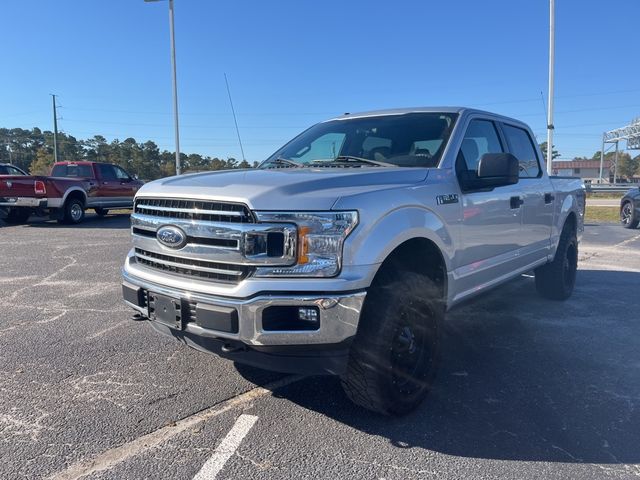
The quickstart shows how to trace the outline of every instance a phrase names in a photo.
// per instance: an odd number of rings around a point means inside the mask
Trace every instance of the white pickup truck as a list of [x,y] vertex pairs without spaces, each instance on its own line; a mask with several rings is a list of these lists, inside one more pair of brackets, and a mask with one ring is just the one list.
[[254,169],[192,174],[149,182],[138,191],[131,220],[133,245],[123,268],[123,293],[125,301],[155,328],[198,349],[218,354],[234,361],[283,372],[340,375],[346,393],[355,403],[384,414],[399,415],[414,409],[427,394],[436,369],[445,312],[462,301],[532,270],[537,290],[544,298],[567,300],[574,288],[585,201],[581,180],[546,176],[541,153],[528,126],[514,119],[467,108],[414,108],[344,115],[310,127]]

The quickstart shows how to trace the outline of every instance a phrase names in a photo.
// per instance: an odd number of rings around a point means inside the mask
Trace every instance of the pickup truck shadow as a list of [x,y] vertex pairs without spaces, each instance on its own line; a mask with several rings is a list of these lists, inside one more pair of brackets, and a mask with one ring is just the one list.
[[101,217],[95,214],[90,213],[86,213],[85,217],[81,223],[74,225],[59,224],[56,220],[49,219],[49,217],[32,217],[25,226],[33,228],[45,228],[68,229],[100,228],[109,229],[130,229],[130,213],[125,213],[109,214],[105,217]]
[[577,463],[640,463],[640,324],[627,296],[617,293],[622,286],[629,292],[640,292],[640,273],[616,271],[579,270],[576,290],[572,298],[562,304],[538,298],[532,278],[519,279],[450,312],[445,332],[441,369],[428,398],[416,412],[401,418],[382,417],[352,405],[343,393],[336,378],[311,377],[277,391],[276,395],[369,434],[385,437],[398,448],[421,448],[456,456],[493,459]]

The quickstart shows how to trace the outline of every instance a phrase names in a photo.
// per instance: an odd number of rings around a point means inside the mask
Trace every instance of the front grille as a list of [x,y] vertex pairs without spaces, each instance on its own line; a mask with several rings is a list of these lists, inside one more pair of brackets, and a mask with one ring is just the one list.
[[211,201],[172,199],[138,198],[135,203],[134,212],[140,214],[144,214],[157,217],[168,218],[217,222],[242,223],[254,223],[254,218],[247,206],[241,204]]
[[155,269],[179,275],[217,281],[218,282],[233,283],[237,283],[246,278],[252,271],[251,267],[239,265],[232,265],[172,256],[149,251],[136,247],[134,251],[137,263]]

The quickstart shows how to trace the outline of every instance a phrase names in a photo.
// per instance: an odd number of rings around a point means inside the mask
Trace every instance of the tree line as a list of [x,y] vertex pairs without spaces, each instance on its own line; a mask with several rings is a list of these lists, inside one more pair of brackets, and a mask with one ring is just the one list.
[[[148,181],[175,174],[175,152],[160,149],[153,141],[139,142],[130,137],[122,141],[115,139],[109,143],[104,136],[99,135],[83,140],[61,131],[58,135],[58,160],[63,161],[74,161],[85,160],[112,163],[121,166],[128,172]],[[53,131],[44,131],[36,127],[32,129],[12,128],[0,128],[0,163],[11,163],[34,175],[48,175],[54,162]],[[181,153],[181,163],[183,172],[207,171],[240,168],[256,168],[258,161],[251,164],[231,158],[224,159],[216,157],[205,156],[195,153],[189,154]],[[633,157],[627,152],[618,152],[618,176],[628,178],[640,174],[640,155]],[[573,160],[600,160],[600,151],[596,151],[592,158],[582,157]],[[604,155],[606,160],[614,161],[615,152],[609,152]],[[545,158],[547,153],[545,141],[540,146]],[[554,146],[552,155],[554,159],[560,156]]]
[[[139,142],[130,137],[122,141],[115,139],[109,142],[101,134],[84,140],[60,131],[57,136],[58,161],[96,161],[116,164],[142,179],[149,180],[175,175],[175,152],[160,149],[153,141]],[[54,162],[53,131],[43,131],[36,127],[32,129],[12,128],[0,128],[0,163],[11,163],[34,175],[48,175]],[[181,165],[184,173],[189,172],[257,167],[257,161],[252,164],[232,158],[223,159],[216,157],[204,156],[196,153],[190,154],[181,153]]]

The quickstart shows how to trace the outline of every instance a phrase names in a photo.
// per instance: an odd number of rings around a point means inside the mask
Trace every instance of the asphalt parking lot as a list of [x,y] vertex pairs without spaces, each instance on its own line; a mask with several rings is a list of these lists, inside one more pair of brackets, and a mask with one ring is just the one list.
[[[382,478],[386,479],[531,478],[564,479],[639,478],[640,468],[640,230],[628,231],[616,225],[588,225],[581,248],[576,294],[566,303],[547,302],[536,295],[532,279],[524,277],[448,314],[442,367],[431,395],[417,412],[399,419],[382,418],[349,404],[335,378],[286,376],[233,365],[227,361],[195,351],[155,333],[147,324],[130,321],[131,313],[121,302],[119,270],[130,243],[127,214],[100,219],[90,214],[80,227],[68,227],[40,219],[22,227],[0,224],[1,265],[0,288],[0,478],[103,479],[193,479],[207,461],[210,476],[219,468],[218,478]],[[211,457],[232,439],[226,463]]]

